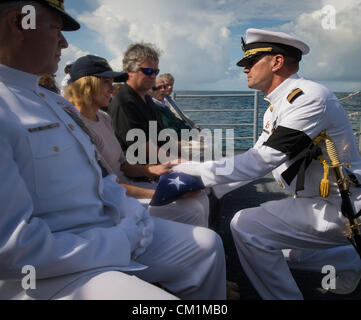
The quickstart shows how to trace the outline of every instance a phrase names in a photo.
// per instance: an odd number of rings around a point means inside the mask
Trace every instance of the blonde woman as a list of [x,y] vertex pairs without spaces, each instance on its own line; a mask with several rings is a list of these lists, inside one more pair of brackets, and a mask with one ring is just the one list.
[[130,178],[150,177],[149,178],[160,176],[171,171],[173,164],[149,165],[132,165],[127,162],[122,149],[115,135],[110,116],[99,109],[109,104],[113,90],[113,82],[123,82],[127,80],[127,74],[113,71],[105,59],[95,56],[89,55],[78,59],[72,66],[70,72],[71,80],[65,91],[65,97],[74,104],[79,111],[82,119],[89,130],[93,140],[102,158],[101,162],[108,172],[117,175],[119,183],[126,189],[127,195],[138,199],[149,211],[150,215],[184,223],[201,226],[208,226],[209,205],[207,196],[203,193],[191,197],[178,200],[168,205],[160,207],[152,207],[148,205],[155,192],[156,182],[136,182]]

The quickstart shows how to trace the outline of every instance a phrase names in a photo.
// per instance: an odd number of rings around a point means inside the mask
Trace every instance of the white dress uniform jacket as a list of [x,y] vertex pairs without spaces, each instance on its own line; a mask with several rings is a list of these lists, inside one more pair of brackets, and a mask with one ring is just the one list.
[[[0,179],[1,183],[0,200],[1,205],[0,224],[0,298],[9,299],[21,288],[20,281],[24,276],[22,266],[31,265],[35,267],[38,280],[73,274],[67,281],[73,281],[78,273],[112,266],[112,270],[132,270],[140,267],[136,264],[132,267],[131,257],[132,253],[141,254],[152,239],[152,223],[146,210],[135,200],[126,197],[124,189],[115,182],[115,176],[109,176],[103,180],[97,161],[94,147],[89,138],[62,108],[73,108],[69,102],[60,96],[38,86],[38,77],[33,75],[0,65]],[[143,238],[137,239],[134,220],[142,222]]]
[[[335,95],[326,88],[314,82],[301,78],[296,73],[282,83],[270,94],[265,99],[271,103],[264,116],[264,130],[255,146],[243,154],[216,162],[207,162],[203,164],[191,162],[178,165],[174,170],[183,172],[202,177],[205,186],[209,187],[239,181],[239,186],[261,178],[272,171],[275,178],[282,188],[286,188],[295,193],[296,177],[289,186],[282,177],[287,168],[302,156],[299,140],[306,135],[312,142],[322,131],[326,130],[336,146],[340,161],[351,165],[350,171],[361,181],[361,158],[357,148],[347,114]],[[261,205],[264,209],[288,223],[308,232],[323,232],[345,227],[346,220],[340,212],[340,197],[334,177],[330,168],[331,195],[326,199],[319,197],[319,188],[323,175],[323,168],[319,161],[313,160],[305,173],[304,190],[297,193],[298,199],[292,199],[288,207],[278,201],[272,201]],[[290,135],[297,137],[289,143],[285,142],[282,147],[269,143],[270,138],[283,126],[285,135],[279,135],[282,144]],[[290,104],[287,98],[292,91],[299,88],[304,92]],[[233,172],[227,175],[221,175],[222,168],[231,164],[235,166]],[[353,200],[359,200],[360,192],[351,186]],[[320,143],[324,158],[330,163],[326,152],[324,143]],[[356,211],[360,210],[361,201],[356,201]],[[297,155],[291,159],[288,155],[292,153]],[[317,207],[315,203],[321,203]]]

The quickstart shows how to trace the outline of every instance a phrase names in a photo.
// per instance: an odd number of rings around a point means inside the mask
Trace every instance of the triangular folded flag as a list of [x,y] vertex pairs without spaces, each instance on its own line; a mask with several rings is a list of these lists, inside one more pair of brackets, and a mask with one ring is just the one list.
[[178,199],[184,195],[189,192],[197,191],[205,188],[205,187],[200,177],[192,176],[184,173],[178,172],[174,172],[165,174],[160,177],[155,193],[150,203],[151,206],[162,206],[170,203]]

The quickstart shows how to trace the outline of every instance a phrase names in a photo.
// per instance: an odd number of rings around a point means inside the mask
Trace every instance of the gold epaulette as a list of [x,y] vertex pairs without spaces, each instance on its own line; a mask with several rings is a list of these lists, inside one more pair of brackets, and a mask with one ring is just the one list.
[[301,89],[297,88],[298,89],[295,89],[289,94],[287,98],[288,102],[292,104],[296,99],[304,93]]

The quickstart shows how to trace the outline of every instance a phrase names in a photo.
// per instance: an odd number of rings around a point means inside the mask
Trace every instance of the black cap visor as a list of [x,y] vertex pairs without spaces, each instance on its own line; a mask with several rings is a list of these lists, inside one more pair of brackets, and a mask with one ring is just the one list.
[[122,72],[120,72],[106,71],[101,73],[95,74],[93,74],[93,76],[103,78],[114,78],[114,82],[118,83],[119,82],[126,82],[128,79],[128,73]]
[[272,54],[271,53],[259,52],[257,53],[251,54],[242,58],[237,64],[238,67],[246,67],[246,66],[253,58],[268,54]]
[[41,3],[42,3],[51,9],[52,9],[61,16],[63,23],[62,31],[75,31],[79,29],[80,29],[80,24],[74,19],[64,11],[60,8],[46,1],[41,1]]

